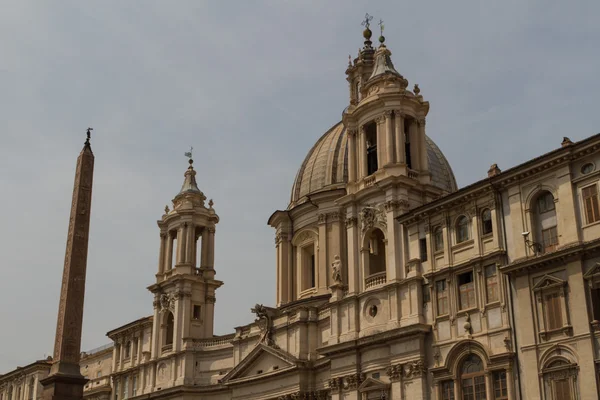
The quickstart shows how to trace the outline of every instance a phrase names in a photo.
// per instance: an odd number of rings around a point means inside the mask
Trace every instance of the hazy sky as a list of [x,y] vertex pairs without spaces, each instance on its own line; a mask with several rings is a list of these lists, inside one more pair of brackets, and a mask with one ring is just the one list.
[[344,74],[349,53],[354,57],[362,43],[360,22],[366,12],[385,20],[385,35],[396,67],[412,84],[419,83],[424,97],[432,103],[426,130],[449,159],[460,187],[486,176],[489,166],[496,161],[502,170],[560,146],[563,135],[577,141],[600,131],[598,25],[600,3],[535,1],[471,2],[327,1],[171,1],[33,2],[4,0],[0,19],[0,208],[3,212],[0,235],[0,374],[52,353],[76,157],[82,147],[87,126],[94,127],[93,150],[96,156],[82,351],[108,343],[107,331],[152,313],[152,297],[146,287],[154,282],[160,237],[156,222],[181,186],[187,163],[183,154],[193,145],[198,184],[208,198],[213,198],[221,221],[217,227],[215,269],[225,285],[217,291],[215,333],[224,334],[254,319],[249,309],[256,303],[275,304],[275,259],[274,232],[266,223],[273,210],[286,209],[294,176],[309,149],[326,130],[339,121],[349,98]]

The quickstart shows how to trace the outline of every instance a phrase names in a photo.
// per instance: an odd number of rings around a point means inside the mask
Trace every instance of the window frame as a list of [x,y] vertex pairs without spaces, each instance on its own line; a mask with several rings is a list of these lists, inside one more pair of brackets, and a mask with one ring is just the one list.
[[[584,216],[585,221],[585,225],[589,225],[600,221],[600,204],[597,181],[595,183],[584,186],[581,187],[581,193],[582,209]],[[594,193],[586,196],[586,190],[593,189]],[[588,198],[590,201],[590,209],[588,207]],[[592,215],[592,220],[590,220],[590,211]]]
[[438,226],[434,228],[433,233],[433,240],[434,252],[436,253],[445,251],[444,250],[444,239],[443,228],[440,226]]
[[[491,265],[484,266],[483,269],[485,284],[485,296],[486,304],[496,303],[500,301],[500,283],[498,267],[496,264],[489,264]],[[490,296],[490,287],[494,287],[496,298],[491,300]],[[494,275],[488,275],[488,271],[494,268]],[[492,279],[496,281],[494,283]]]
[[[446,316],[450,314],[449,305],[449,300],[448,279],[440,279],[435,281],[436,303],[436,312],[438,317]],[[444,306],[445,312],[441,314],[440,300],[444,300],[445,302]],[[443,288],[444,289],[440,290],[440,284],[442,284]]]
[[[461,215],[456,219],[455,228],[455,240],[457,244],[468,242],[471,238],[470,229],[470,223],[469,218],[465,215]],[[464,220],[464,224],[462,223]],[[463,236],[464,233],[464,238]]]
[[[533,290],[536,300],[537,321],[538,325],[540,339],[545,340],[550,340],[555,333],[563,333],[572,334],[572,329],[567,302],[567,282],[552,275],[547,274],[540,277],[539,281],[534,285]],[[551,324],[550,317],[555,323],[558,321],[560,325]],[[549,297],[551,297],[552,304],[548,304]]]
[[[482,236],[489,236],[493,235],[493,225],[494,227],[491,209],[487,208],[486,208],[481,212],[482,230]],[[486,216],[488,217],[490,218],[486,218]]]
[[424,262],[428,261],[428,256],[427,241],[426,237],[424,237],[419,239],[419,250],[420,262]]
[[[459,311],[464,311],[472,309],[477,307],[477,300],[475,284],[475,275],[472,270],[470,270],[456,275],[457,284],[457,288]],[[465,276],[470,274],[471,278],[471,281],[463,284],[460,283],[461,277]],[[463,304],[463,293],[464,291],[465,297],[468,301],[468,305]],[[463,292],[462,288],[465,288]]]

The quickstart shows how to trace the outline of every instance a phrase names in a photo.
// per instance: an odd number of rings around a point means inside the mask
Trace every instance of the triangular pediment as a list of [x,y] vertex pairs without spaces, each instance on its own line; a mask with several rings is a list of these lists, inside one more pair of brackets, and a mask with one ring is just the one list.
[[376,390],[386,390],[389,388],[389,384],[387,384],[381,381],[371,377],[365,379],[362,383],[358,389],[360,393],[367,392],[368,392]]
[[600,275],[600,263],[597,263],[592,267],[583,275],[584,279],[590,279],[594,277],[596,275]]
[[563,280],[551,275],[545,275],[534,285],[532,289],[535,291],[540,290],[547,289],[555,287],[563,286],[566,282]]
[[225,384],[232,381],[243,380],[257,378],[267,375],[271,375],[296,368],[300,361],[290,354],[278,349],[265,345],[261,343],[256,346],[240,363],[221,379],[221,382]]

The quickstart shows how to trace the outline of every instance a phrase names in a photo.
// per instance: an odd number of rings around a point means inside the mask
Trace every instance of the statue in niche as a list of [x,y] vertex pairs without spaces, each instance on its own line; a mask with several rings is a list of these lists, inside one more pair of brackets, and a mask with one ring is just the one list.
[[339,284],[343,283],[342,278],[342,263],[339,255],[335,255],[334,260],[332,264],[332,279],[334,283]]

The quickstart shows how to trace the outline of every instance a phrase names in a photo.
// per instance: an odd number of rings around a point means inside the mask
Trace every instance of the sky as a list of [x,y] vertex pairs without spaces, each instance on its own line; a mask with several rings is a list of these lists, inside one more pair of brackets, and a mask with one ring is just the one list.
[[600,60],[598,49],[600,2],[508,1],[499,2],[297,1],[166,1],[36,2],[4,0],[0,19],[0,177],[0,208],[3,212],[0,235],[0,374],[52,354],[76,159],[82,147],[87,127],[93,127],[92,148],[96,156],[87,273],[82,352],[109,343],[107,331],[152,313],[152,295],[146,288],[155,281],[159,248],[158,218],[180,189],[187,163],[184,153],[193,145],[198,186],[211,199],[220,218],[215,239],[215,276],[226,283],[216,293],[215,334],[225,334],[254,320],[249,308],[257,303],[275,306],[275,231],[266,224],[273,211],[287,207],[295,174],[313,143],[338,120],[349,99],[345,71],[349,53],[354,57],[362,43],[362,20],[366,12],[385,21],[386,42],[397,70],[413,84],[417,82],[431,107],[427,120],[427,132],[448,158],[460,187],[485,177],[491,163],[505,169],[559,147],[564,135],[575,142],[599,132]]

